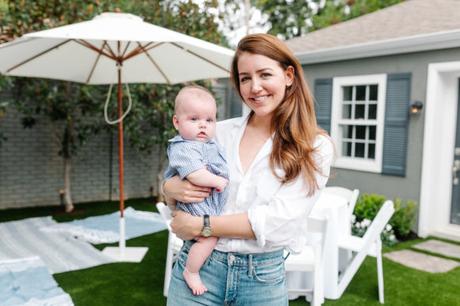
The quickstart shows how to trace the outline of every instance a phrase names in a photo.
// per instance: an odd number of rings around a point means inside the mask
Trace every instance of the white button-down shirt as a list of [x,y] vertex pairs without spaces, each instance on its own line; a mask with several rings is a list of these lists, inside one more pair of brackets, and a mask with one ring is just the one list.
[[[293,182],[282,185],[269,166],[269,159],[272,148],[272,138],[268,139],[256,156],[246,173],[242,169],[239,157],[239,145],[249,117],[241,117],[218,122],[217,128],[217,139],[224,148],[228,164],[230,180],[228,187],[229,193],[227,202],[224,206],[223,215],[248,212],[249,221],[256,236],[256,240],[220,238],[216,247],[217,250],[228,252],[253,253],[269,252],[285,248],[295,253],[300,252],[306,243],[307,223],[307,217],[319,195],[318,191],[311,196],[307,196],[308,190],[304,178],[299,175]],[[318,136],[314,144],[317,149],[315,158],[321,172],[315,176],[320,189],[324,187],[328,178],[334,152],[332,142],[325,136]],[[279,168],[274,170],[279,174],[285,173]]]

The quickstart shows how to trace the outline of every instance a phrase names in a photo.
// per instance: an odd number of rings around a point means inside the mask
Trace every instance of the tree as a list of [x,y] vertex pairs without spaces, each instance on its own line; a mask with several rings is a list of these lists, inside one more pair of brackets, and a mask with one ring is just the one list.
[[317,14],[313,16],[311,31],[319,29],[344,21],[366,14],[401,2],[405,0],[341,0],[337,2],[325,1],[325,6],[320,9]]
[[269,33],[276,35],[284,39],[288,39],[304,35],[309,32],[316,30],[372,12],[400,2],[405,0],[307,0],[299,1],[287,0],[253,0],[254,5],[264,14],[268,16]]
[[[1,10],[2,6],[0,1],[0,13],[4,12],[4,18],[0,21],[1,37],[6,37],[10,40],[25,33],[90,19],[95,15],[105,11],[113,11],[117,8],[124,12],[129,12],[143,17],[146,21],[216,43],[221,43],[224,39],[218,31],[214,16],[190,0],[186,1],[161,1],[129,0],[119,1],[116,5],[109,1],[74,1],[70,2],[62,0],[49,1],[43,0],[35,1],[25,0],[23,1],[10,1],[6,12]],[[38,79],[14,78],[10,89],[15,95],[15,106],[24,114],[23,125],[30,128],[36,123],[37,115],[42,115],[52,122],[60,145],[59,155],[63,157],[64,169],[64,197],[67,211],[71,211],[73,207],[70,191],[71,187],[70,179],[72,160],[78,150],[91,136],[105,128],[109,128],[100,118],[102,103],[107,87],[101,86],[87,86],[73,83]],[[174,97],[180,86],[152,85],[131,85],[134,106],[131,114],[125,120],[126,135],[131,145],[141,151],[150,151],[158,144],[161,151],[166,147],[168,138],[173,134],[171,120]],[[205,0],[205,7],[211,7],[218,5],[216,1]],[[164,158],[159,165],[159,174],[164,166]]]
[[[13,78],[9,90],[13,92],[15,107],[24,114],[22,122],[25,127],[30,128],[34,126],[38,115],[44,116],[53,123],[53,128],[60,147],[58,154],[63,157],[64,173],[64,198],[66,212],[70,212],[74,209],[71,194],[71,174],[72,158],[94,132],[100,130],[101,123],[91,119],[101,110],[100,103],[92,96],[97,93],[97,89],[87,86],[78,85],[66,82],[39,79]],[[34,1],[27,0],[23,1],[9,1],[7,11],[2,11],[5,16],[2,23],[2,37],[10,40],[29,32],[36,31],[84,20],[103,10],[110,9],[111,5],[97,1]]]
[[304,35],[308,32],[311,25],[310,23],[312,16],[317,12],[321,0],[305,0],[301,1],[285,0],[256,0],[255,5],[265,14],[269,16],[268,21],[270,25],[269,33],[280,36],[281,38],[288,39]]

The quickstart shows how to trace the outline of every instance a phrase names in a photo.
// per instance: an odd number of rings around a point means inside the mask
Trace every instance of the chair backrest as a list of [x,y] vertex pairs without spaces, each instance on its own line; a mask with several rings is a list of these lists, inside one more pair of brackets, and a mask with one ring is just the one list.
[[343,187],[333,186],[328,187],[330,186],[324,188],[323,192],[343,197],[347,199],[348,205],[348,209],[350,214],[353,214],[354,208],[358,199],[359,195],[359,190],[357,189],[351,190]]
[[162,202],[158,202],[157,204],[156,202],[156,207],[159,213],[167,225],[168,226],[168,230],[171,231],[170,224],[170,222],[172,218],[171,214],[171,210],[169,208],[166,204]]
[[373,243],[380,240],[380,235],[395,211],[394,206],[392,201],[386,201],[379,210],[376,216],[367,230],[364,236],[361,238],[363,243],[361,247],[357,253],[343,273],[338,285],[339,296],[341,296],[355,274],[366,257]]
[[287,258],[285,262],[285,267],[286,271],[292,271],[296,272],[301,271],[310,271],[313,269],[319,268],[324,257],[323,253],[328,233],[328,219],[321,217],[322,218],[317,217],[309,216],[307,220],[308,237],[308,241],[307,245],[310,245],[313,249],[314,257],[309,256],[303,252],[299,254],[290,254]]

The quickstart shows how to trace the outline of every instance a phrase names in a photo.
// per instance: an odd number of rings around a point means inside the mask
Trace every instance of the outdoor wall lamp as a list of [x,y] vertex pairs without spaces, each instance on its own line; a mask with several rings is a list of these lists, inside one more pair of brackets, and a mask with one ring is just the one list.
[[423,103],[420,101],[416,100],[416,101],[411,102],[410,107],[410,113],[412,114],[416,114],[420,113],[423,108]]

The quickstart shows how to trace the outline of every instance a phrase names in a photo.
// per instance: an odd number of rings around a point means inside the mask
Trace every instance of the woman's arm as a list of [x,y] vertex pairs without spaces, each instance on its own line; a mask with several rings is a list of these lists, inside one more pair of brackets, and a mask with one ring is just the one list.
[[163,191],[167,201],[175,200],[186,203],[192,203],[201,202],[210,195],[211,188],[207,187],[202,187],[191,183],[187,180],[181,180],[179,176],[174,176],[164,182],[163,187]]
[[[255,239],[255,236],[249,221],[247,213],[242,213],[238,214],[217,216],[211,216],[210,221],[212,232],[212,236],[230,238],[251,239]],[[193,216],[182,211],[175,211],[173,214],[173,218],[171,224],[174,233],[180,238],[185,240],[189,240],[201,235],[201,231],[203,227],[203,217]]]

